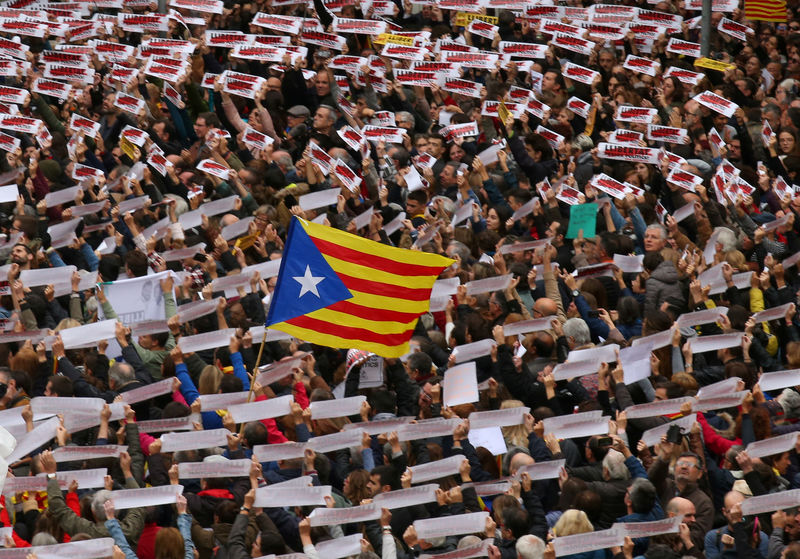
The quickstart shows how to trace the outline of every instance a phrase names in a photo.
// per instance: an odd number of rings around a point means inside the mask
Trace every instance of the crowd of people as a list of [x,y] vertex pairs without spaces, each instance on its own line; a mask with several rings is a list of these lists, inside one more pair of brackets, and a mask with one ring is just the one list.
[[[800,187],[800,18],[792,2],[775,22],[748,19],[750,4],[714,0],[708,56],[702,56],[700,3],[690,0],[616,4],[385,0],[278,1],[172,0],[166,5],[133,0],[57,3],[12,0],[0,7],[0,226],[3,232],[0,295],[0,463],[9,465],[0,503],[4,557],[58,557],[166,559],[271,557],[425,559],[679,558],[800,559],[800,302]],[[292,219],[312,221],[384,244],[447,256],[455,262],[441,274],[402,358],[383,358],[358,348],[331,348],[264,329]]]

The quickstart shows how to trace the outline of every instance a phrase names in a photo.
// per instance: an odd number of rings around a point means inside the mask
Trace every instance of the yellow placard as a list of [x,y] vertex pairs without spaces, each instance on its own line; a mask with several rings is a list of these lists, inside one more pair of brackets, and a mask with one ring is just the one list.
[[373,43],[378,44],[397,44],[407,46],[414,46],[414,37],[391,34],[385,33],[378,35],[374,40],[373,38]]
[[731,68],[735,68],[735,65],[712,59],[705,57],[701,57],[703,58],[696,59],[693,66],[715,70],[723,72]]
[[498,108],[498,117],[504,125],[508,120],[508,118],[512,116],[510,112],[503,101],[500,101]]
[[128,156],[131,160],[136,161],[136,146],[129,140],[124,136],[120,136],[120,140],[119,145],[124,154]]
[[455,21],[455,25],[461,27],[467,27],[473,20],[477,19],[493,25],[497,25],[500,19],[496,16],[491,16],[474,13],[471,13],[459,11],[456,15]]
[[235,241],[235,246],[243,250],[245,250],[253,246],[255,241],[259,235],[257,234],[251,234],[253,235],[248,235],[240,237]]

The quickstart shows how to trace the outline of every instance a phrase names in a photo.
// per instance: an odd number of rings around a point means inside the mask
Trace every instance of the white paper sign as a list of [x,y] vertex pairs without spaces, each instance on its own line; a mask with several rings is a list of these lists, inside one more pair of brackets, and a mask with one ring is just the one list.
[[291,404],[293,401],[293,395],[288,395],[256,402],[232,405],[228,407],[228,411],[232,416],[236,423],[242,423],[278,417],[291,414]]
[[443,401],[446,406],[452,406],[475,402],[479,400],[475,362],[470,362],[448,369],[445,373],[443,383]]
[[420,540],[443,537],[462,534],[479,533],[485,531],[486,518],[489,516],[489,512],[477,512],[414,521],[414,527]]
[[229,477],[248,477],[252,461],[248,459],[238,459],[233,460],[208,462],[188,462],[178,464],[179,474],[180,479],[222,478]]
[[412,474],[412,483],[420,483],[446,477],[458,473],[461,463],[467,458],[462,455],[454,455],[443,459],[415,466],[409,468]]
[[182,495],[183,491],[183,485],[167,485],[161,486],[136,489],[130,489],[111,491],[111,499],[114,503],[114,507],[118,510],[134,508],[141,508],[151,506],[166,504],[174,504],[178,495]]
[[162,452],[174,452],[182,450],[188,450],[204,448],[209,448],[227,445],[227,435],[231,433],[228,429],[222,428],[217,429],[176,433],[168,433],[161,436],[162,448]]

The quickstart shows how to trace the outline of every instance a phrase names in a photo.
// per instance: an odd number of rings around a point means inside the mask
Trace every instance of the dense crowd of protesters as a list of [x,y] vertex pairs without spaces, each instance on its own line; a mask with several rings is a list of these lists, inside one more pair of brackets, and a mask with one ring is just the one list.
[[[179,1],[168,7],[138,2],[56,3],[11,2],[0,8],[2,184],[0,227],[5,236],[0,303],[0,423],[22,444],[50,419],[37,408],[43,397],[100,399],[107,404],[82,427],[65,411],[53,437],[13,460],[0,504],[6,547],[34,547],[30,556],[50,557],[54,545],[113,537],[115,559],[161,559],[282,556],[438,557],[555,558],[560,538],[679,517],[668,533],[620,539],[612,547],[573,553],[573,559],[694,557],[756,559],[800,559],[800,505],[743,515],[747,500],[800,489],[800,444],[791,443],[778,454],[750,456],[748,445],[800,431],[800,379],[762,390],[762,374],[800,368],[798,238],[800,199],[793,184],[800,170],[800,18],[791,2],[784,23],[748,21],[742,5],[714,5],[709,57],[699,64],[699,4],[670,1],[643,4],[538,6],[521,2],[250,2]],[[318,346],[292,338],[265,342],[248,330],[265,324],[287,231],[294,215],[402,248],[445,254],[455,260],[411,339],[411,351],[400,359],[382,359],[378,381],[362,387],[368,352]],[[144,320],[119,313],[105,293],[118,282],[155,274],[164,315],[136,335]],[[453,349],[492,340],[474,360],[481,397],[472,403],[446,406],[441,382],[457,361]],[[159,431],[149,433],[139,422],[183,418],[196,430],[228,429],[227,445],[167,452]],[[292,395],[290,415],[237,424],[225,404],[210,409],[202,397],[235,393],[259,401]],[[381,507],[381,499],[416,485],[415,467],[463,455],[458,466],[433,482],[439,487],[411,506]],[[172,502],[115,509],[117,490],[180,485],[184,490]],[[480,531],[419,536],[425,520],[491,512]],[[470,429],[470,413],[526,407],[517,422],[478,440]],[[64,342],[65,331],[121,314],[113,338],[84,346]],[[263,502],[258,495],[283,482],[306,499],[310,485],[331,488],[324,504]],[[549,425],[560,416],[596,411],[603,430],[557,438]],[[249,459],[248,475],[183,479],[178,466],[199,462],[221,468],[237,459]],[[315,507],[368,509],[374,502],[381,517],[322,525],[308,519]],[[649,377],[629,382],[622,357],[601,347],[615,343],[622,352],[643,337]],[[378,422],[392,426],[330,451],[315,451],[314,439]],[[311,403],[363,395],[367,400],[353,417],[314,417]],[[231,328],[237,333],[221,347],[183,354],[180,339]],[[453,420],[448,435],[404,438],[404,422]],[[124,406],[124,394],[173,377],[168,393]],[[104,458],[57,459],[64,449],[125,444]],[[292,370],[272,384],[257,383],[258,367],[296,358]],[[74,266],[64,283],[33,282],[34,271]],[[106,467],[105,487],[81,487],[81,471]],[[592,369],[566,378],[555,367],[588,358]],[[626,414],[629,407],[660,401],[668,414]],[[695,353],[699,339],[727,334],[742,336]],[[546,326],[507,336],[514,323],[543,318]],[[570,212],[595,202],[598,217],[577,223]],[[535,476],[536,466],[561,459],[566,466],[550,476]],[[258,461],[272,449],[301,448],[292,458]],[[48,485],[23,491],[20,478],[42,474]],[[514,56],[508,45],[539,45],[536,56]],[[204,315],[185,318],[197,302],[215,300]],[[645,434],[684,417],[686,421],[653,439]],[[355,19],[371,34],[336,32]],[[303,195],[333,191],[321,206]],[[710,311],[711,319],[679,321],[697,311]],[[626,108],[649,109],[636,118],[621,117]],[[341,543],[360,533],[356,552]],[[493,277],[501,289],[474,288]],[[724,408],[707,405],[709,395],[723,398]],[[761,322],[753,314],[780,309]]]

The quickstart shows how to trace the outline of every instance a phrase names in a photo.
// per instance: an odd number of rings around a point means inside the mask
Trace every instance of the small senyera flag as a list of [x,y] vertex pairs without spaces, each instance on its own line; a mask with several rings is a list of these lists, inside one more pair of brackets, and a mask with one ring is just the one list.
[[440,272],[454,262],[439,255],[391,247],[329,227],[294,217],[291,223],[276,285],[266,323],[268,327],[285,332],[297,338],[328,347],[362,349],[389,358],[402,356],[409,351],[409,341],[419,316],[428,311],[431,289]]
[[787,8],[785,0],[745,0],[745,18],[751,20],[757,20],[775,22],[787,22]]

